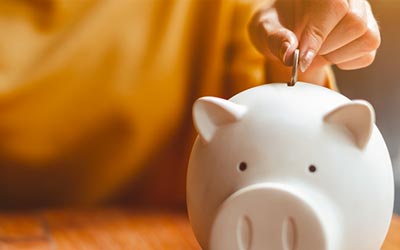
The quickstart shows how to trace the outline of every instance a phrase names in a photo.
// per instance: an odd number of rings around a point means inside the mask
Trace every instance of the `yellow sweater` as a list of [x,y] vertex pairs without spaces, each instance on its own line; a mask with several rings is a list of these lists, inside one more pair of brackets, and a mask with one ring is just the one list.
[[203,94],[228,97],[239,91],[252,86],[273,81],[288,81],[290,70],[275,62],[267,62],[254,50],[247,37],[246,25],[257,1],[235,0],[190,1],[168,0],[2,0],[0,7],[0,206],[31,206],[53,204],[92,204],[118,193],[125,193],[124,197],[139,202],[154,202],[183,203],[186,165],[194,135],[191,123],[191,107],[194,100]]

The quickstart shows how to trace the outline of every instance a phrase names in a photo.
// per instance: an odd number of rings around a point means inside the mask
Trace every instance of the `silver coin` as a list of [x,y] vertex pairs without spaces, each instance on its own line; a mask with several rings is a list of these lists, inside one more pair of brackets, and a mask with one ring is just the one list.
[[296,49],[294,53],[292,69],[292,74],[290,82],[289,81],[288,86],[294,86],[297,81],[298,64],[299,58],[299,49]]

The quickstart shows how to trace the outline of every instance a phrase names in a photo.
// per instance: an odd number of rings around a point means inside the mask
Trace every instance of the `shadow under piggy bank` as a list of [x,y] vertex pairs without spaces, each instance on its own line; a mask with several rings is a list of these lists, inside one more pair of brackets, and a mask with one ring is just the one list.
[[391,163],[386,145],[375,123],[374,109],[368,102],[360,100],[352,101],[337,92],[318,86],[301,82],[292,87],[282,84],[270,84],[256,87],[242,92],[228,100],[215,97],[204,97],[197,100],[193,108],[194,124],[199,135],[192,149],[187,176],[187,203],[189,216],[196,238],[204,249],[219,250],[250,249],[295,250],[340,250],[349,249],[376,250],[380,249],[388,230],[393,211],[394,185]]

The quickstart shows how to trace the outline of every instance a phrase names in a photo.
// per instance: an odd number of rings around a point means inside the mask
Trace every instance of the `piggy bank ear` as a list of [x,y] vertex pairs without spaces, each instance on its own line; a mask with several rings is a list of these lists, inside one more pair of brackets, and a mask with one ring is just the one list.
[[214,135],[218,128],[227,124],[233,123],[239,121],[243,116],[246,112],[246,107],[232,102],[227,100],[215,97],[202,97],[197,100],[194,104],[193,109],[193,118],[195,127],[203,143],[207,143],[211,141]]
[[374,110],[371,104],[365,101],[361,100],[355,100],[350,103],[342,105],[325,115],[324,120],[325,122],[330,123],[341,125],[349,130],[353,137],[355,144],[361,149],[363,149],[369,141],[375,121],[375,115]]

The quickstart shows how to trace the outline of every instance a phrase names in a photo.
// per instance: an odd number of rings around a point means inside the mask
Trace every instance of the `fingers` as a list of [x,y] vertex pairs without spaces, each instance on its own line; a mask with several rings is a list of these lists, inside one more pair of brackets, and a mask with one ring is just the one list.
[[367,7],[364,0],[349,0],[349,10],[343,18],[330,33],[326,39],[320,50],[319,54],[324,55],[329,53],[347,44],[361,36],[367,31],[367,18]]
[[298,41],[295,34],[291,31],[283,26],[280,22],[275,7],[267,10],[262,10],[255,15],[251,21],[249,25],[249,31],[250,37],[253,43],[258,50],[258,51],[267,56],[272,55],[277,58],[286,65],[291,65],[292,57],[293,54],[298,45]]
[[337,64],[338,68],[342,69],[343,70],[351,70],[363,68],[369,66],[374,60],[376,53],[376,51],[374,51],[355,59],[342,63]]
[[368,2],[363,1],[365,7],[367,20],[365,25],[366,29],[362,35],[356,39],[345,45],[323,56],[327,59],[327,60],[341,68],[346,69],[355,69],[368,66],[372,63],[375,57],[376,51],[380,45],[380,36],[379,27],[374,17],[370,6]]
[[348,2],[344,0],[326,1],[314,0],[306,7],[311,8],[306,10],[309,14],[308,21],[302,33],[300,41],[300,69],[304,72],[310,65],[315,57],[319,52],[322,46],[329,34],[347,13],[349,8]]

